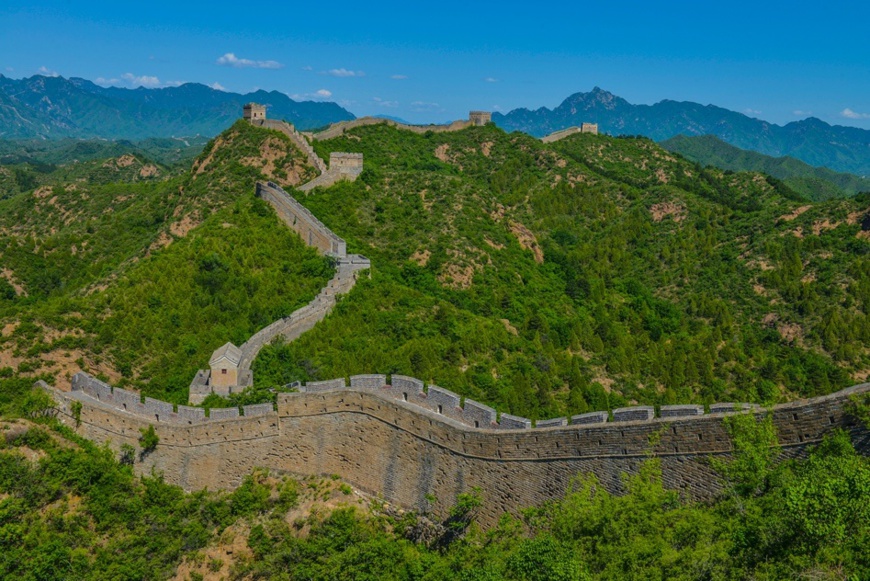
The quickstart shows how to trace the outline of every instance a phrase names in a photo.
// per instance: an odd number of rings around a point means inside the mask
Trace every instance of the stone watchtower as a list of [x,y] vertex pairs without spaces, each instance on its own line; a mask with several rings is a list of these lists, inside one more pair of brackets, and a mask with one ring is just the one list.
[[484,111],[471,111],[469,114],[469,120],[472,125],[477,126],[481,126],[485,125],[491,121],[491,113]]
[[266,117],[266,109],[265,105],[254,103],[248,103],[243,106],[243,118],[250,122],[258,122],[265,121]]
[[239,386],[239,366],[242,356],[241,350],[236,346],[231,343],[227,343],[214,352],[209,362],[211,370],[210,384],[215,392],[224,393],[229,393],[231,387]]
[[581,128],[581,132],[584,133],[594,134],[598,135],[598,124],[592,123],[582,123]]

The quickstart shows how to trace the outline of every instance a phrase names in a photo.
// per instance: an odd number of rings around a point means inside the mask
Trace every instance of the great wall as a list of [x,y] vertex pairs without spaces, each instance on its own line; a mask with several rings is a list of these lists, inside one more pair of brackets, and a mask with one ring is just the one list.
[[[233,489],[257,466],[300,475],[337,475],[361,490],[401,507],[445,513],[458,494],[479,486],[485,496],[479,522],[494,525],[500,515],[561,497],[577,474],[593,473],[609,492],[623,492],[623,474],[636,472],[642,462],[652,456],[660,458],[665,485],[696,499],[708,499],[721,487],[708,458],[731,454],[731,441],[722,418],[731,413],[772,414],[783,457],[800,455],[835,428],[848,430],[859,453],[870,454],[870,431],[846,412],[849,396],[870,392],[870,382],[829,395],[778,405],[767,411],[748,404],[683,405],[654,407],[638,406],[534,422],[504,413],[415,378],[398,375],[362,375],[300,385],[297,393],[278,393],[276,407],[270,403],[215,409],[170,404],[108,385],[84,373],[77,373],[68,392],[38,382],[56,401],[59,420],[85,437],[118,449],[123,445],[137,446],[141,429],[154,426],[160,444],[134,465],[137,473],[161,472],[167,481],[187,489]],[[280,218],[308,244],[336,260],[336,274],[313,302],[257,332],[239,348],[227,343],[212,356],[211,369],[200,371],[191,383],[190,400],[196,404],[212,391],[226,395],[252,383],[251,365],[260,349],[279,335],[291,341],[328,315],[340,294],[350,292],[360,271],[371,266],[365,257],[347,254],[345,243],[277,184],[257,183],[257,195],[271,204]],[[323,175],[333,170],[335,179],[355,179],[361,169],[362,156],[331,155],[330,167],[310,161]],[[255,124],[285,132],[310,159],[320,159],[302,135],[284,122],[267,123],[264,112],[245,110],[246,118]],[[360,120],[324,131],[332,135],[371,122]],[[486,119],[472,114],[472,120],[439,127],[466,127]]]

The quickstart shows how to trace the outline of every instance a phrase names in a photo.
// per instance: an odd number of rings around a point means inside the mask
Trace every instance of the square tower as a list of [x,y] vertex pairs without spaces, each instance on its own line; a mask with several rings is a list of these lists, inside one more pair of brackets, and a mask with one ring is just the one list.
[[242,357],[242,353],[240,349],[231,343],[227,343],[214,352],[209,362],[211,370],[210,384],[214,391],[223,394],[229,393],[229,388],[239,385],[239,366]]
[[251,122],[258,121],[264,121],[266,118],[266,109],[265,105],[254,103],[248,103],[243,106],[243,118]]
[[598,124],[590,123],[582,123],[581,130],[582,133],[598,134]]
[[472,125],[477,126],[481,126],[485,125],[491,121],[491,113],[484,111],[471,111],[469,114],[469,120]]

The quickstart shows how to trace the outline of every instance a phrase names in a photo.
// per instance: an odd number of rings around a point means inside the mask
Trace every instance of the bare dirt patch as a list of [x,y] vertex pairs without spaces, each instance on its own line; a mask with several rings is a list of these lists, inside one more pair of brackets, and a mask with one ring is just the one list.
[[782,323],[777,326],[777,330],[783,340],[788,343],[799,342],[803,337],[803,330],[800,325],[793,323]]
[[449,144],[443,144],[436,147],[434,154],[436,158],[443,162],[449,162],[451,158],[447,155],[450,148]]
[[521,223],[515,221],[511,221],[510,226],[511,231],[517,239],[521,247],[532,252],[534,256],[534,260],[538,263],[543,263],[544,259],[544,255],[533,233]]
[[795,209],[795,210],[790,213],[784,215],[779,218],[778,221],[788,222],[795,219],[813,207],[810,205],[806,205]]
[[145,179],[158,176],[160,172],[156,165],[150,164],[145,165],[140,169],[139,174],[140,177]]
[[513,335],[517,336],[519,335],[518,331],[515,326],[514,327],[508,319],[500,319],[506,330]]
[[652,205],[650,208],[651,215],[654,222],[662,222],[666,217],[670,217],[674,222],[679,223],[683,221],[686,217],[686,208],[681,204],[674,202],[663,202]]
[[484,239],[484,240],[486,244],[495,249],[500,250],[506,247],[502,244],[497,243],[491,240],[488,237]]
[[836,228],[840,225],[840,222],[832,222],[828,219],[823,220],[819,220],[814,222],[812,228],[814,235],[818,236],[822,232],[826,230],[832,230]]
[[6,280],[9,284],[15,291],[18,296],[26,296],[27,294],[24,288],[17,279],[14,274],[11,270],[7,268],[3,268],[0,272],[0,277]]
[[148,254],[167,247],[174,241],[174,238],[164,231],[162,231],[155,240],[148,248]]
[[464,290],[471,287],[476,268],[472,265],[467,265],[463,266],[456,264],[447,264],[439,278],[441,283],[451,288]]
[[52,194],[53,188],[49,186],[42,186],[38,188],[33,192],[33,197],[39,199],[44,199],[48,197]]
[[136,162],[136,158],[131,155],[127,154],[120,157],[115,160],[115,165],[120,168],[130,167],[132,165]]
[[487,142],[483,142],[481,145],[481,150],[482,154],[486,157],[490,157],[491,153],[492,147],[495,143],[488,141]]
[[417,251],[411,255],[410,260],[416,263],[420,266],[425,266],[428,262],[431,256],[431,252],[427,249]]
[[176,237],[180,238],[185,236],[193,229],[199,225],[201,221],[197,212],[185,215],[181,220],[170,225],[170,233]]
[[660,168],[658,169],[657,169],[655,173],[658,180],[662,183],[666,184],[669,182],[669,178],[664,169]]

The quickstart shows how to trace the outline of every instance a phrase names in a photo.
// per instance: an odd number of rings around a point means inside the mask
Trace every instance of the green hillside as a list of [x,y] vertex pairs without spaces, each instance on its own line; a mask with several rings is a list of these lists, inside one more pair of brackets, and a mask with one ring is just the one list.
[[861,192],[870,192],[870,178],[862,177],[846,173],[839,173],[823,167],[814,167],[792,157],[773,157],[752,151],[740,149],[729,144],[712,135],[690,137],[682,134],[661,142],[663,148],[678,153],[691,160],[705,166],[713,166],[724,170],[761,172],[781,180],[789,187],[809,200],[817,201],[851,196]]
[[[284,180],[288,185],[316,176],[303,155],[280,133],[255,129],[239,123],[210,144],[188,174],[151,183],[71,184],[41,187],[0,202],[0,315],[7,323],[0,341],[3,367],[65,383],[79,368],[100,374],[116,383],[134,385],[154,396],[186,403],[186,388],[197,369],[206,365],[211,352],[229,339],[241,343],[260,328],[311,300],[331,276],[331,265],[284,227],[266,204],[252,196],[256,179]],[[261,167],[262,156],[276,155],[269,167]]]
[[615,407],[630,402],[655,403],[744,400],[766,402],[829,392],[867,377],[869,272],[866,198],[808,205],[787,188],[760,175],[701,170],[646,140],[580,135],[546,146],[527,136],[484,127],[456,133],[417,135],[375,125],[317,145],[322,154],[332,150],[364,152],[367,167],[361,179],[300,198],[316,215],[374,263],[372,279],[361,284],[317,330],[286,346],[262,353],[255,369],[256,381],[274,385],[294,379],[321,379],[364,372],[401,373],[418,376],[506,411],[537,418]]

